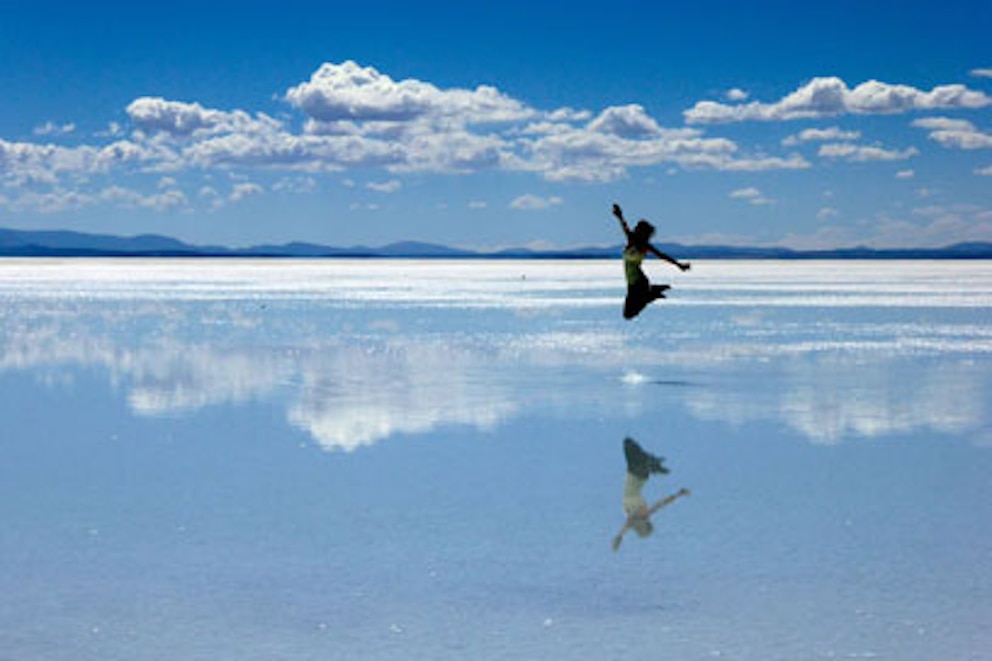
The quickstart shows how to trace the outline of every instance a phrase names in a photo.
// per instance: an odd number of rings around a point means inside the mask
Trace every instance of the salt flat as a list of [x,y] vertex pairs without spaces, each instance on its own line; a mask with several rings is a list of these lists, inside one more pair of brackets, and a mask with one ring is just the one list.
[[[988,658],[992,605],[992,404],[992,264],[985,262],[698,262],[689,273],[672,275],[672,294],[629,323],[620,318],[624,281],[619,263],[595,261],[0,260],[0,514],[0,659],[527,658],[599,659],[664,654],[676,659]],[[656,534],[611,551],[610,539],[622,522],[625,436],[666,457],[672,474],[647,484],[652,499],[686,485],[694,494],[656,515]]]

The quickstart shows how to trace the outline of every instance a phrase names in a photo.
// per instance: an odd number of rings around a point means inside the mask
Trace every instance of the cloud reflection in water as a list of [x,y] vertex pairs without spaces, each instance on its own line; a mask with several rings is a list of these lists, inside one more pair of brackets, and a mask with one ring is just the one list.
[[[264,275],[212,266],[205,286],[197,269],[169,267],[166,282],[145,278],[128,289],[126,277],[115,278],[110,298],[97,278],[88,297],[55,279],[20,290],[8,263],[0,269],[0,294],[9,300],[0,322],[0,371],[36,375],[100,369],[139,416],[183,415],[211,406],[274,400],[284,404],[287,421],[327,449],[353,450],[400,434],[423,434],[450,424],[485,430],[528,412],[582,417],[629,415],[632,408],[615,406],[617,399],[650,401],[652,381],[707,384],[666,394],[697,418],[739,425],[762,420],[778,421],[813,442],[834,443],[850,437],[877,437],[925,430],[980,440],[988,437],[989,369],[992,334],[967,308],[961,318],[924,322],[868,312],[847,323],[801,316],[820,307],[816,299],[797,302],[795,286],[787,288],[787,305],[776,301],[766,263],[756,268],[756,289],[747,290],[747,271],[740,266],[724,282],[710,272],[697,292],[687,291],[666,310],[636,325],[623,325],[615,308],[620,297],[614,264],[487,263],[473,266],[432,264],[424,278],[405,277],[406,296],[384,296],[381,284],[347,271],[342,279],[334,275],[343,266],[306,264],[300,279],[310,281],[315,269],[347,294],[293,288],[294,280],[281,270],[277,290],[259,290]],[[763,297],[747,311],[723,307],[728,295],[743,300],[757,291]],[[968,292],[985,300],[991,280],[985,272],[969,282]],[[374,303],[360,306],[362,282],[375,287]],[[565,309],[547,309],[546,301],[563,296]],[[883,270],[886,292],[899,278]],[[178,296],[170,297],[168,284],[177,282]],[[527,269],[537,269],[529,279],[517,275]],[[811,287],[822,289],[822,274]]]

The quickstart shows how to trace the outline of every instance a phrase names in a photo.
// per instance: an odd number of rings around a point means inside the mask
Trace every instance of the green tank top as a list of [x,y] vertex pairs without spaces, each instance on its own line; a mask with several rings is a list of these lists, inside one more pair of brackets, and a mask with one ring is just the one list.
[[623,259],[627,284],[632,285],[644,278],[641,267],[645,254],[631,246],[627,246],[623,252]]

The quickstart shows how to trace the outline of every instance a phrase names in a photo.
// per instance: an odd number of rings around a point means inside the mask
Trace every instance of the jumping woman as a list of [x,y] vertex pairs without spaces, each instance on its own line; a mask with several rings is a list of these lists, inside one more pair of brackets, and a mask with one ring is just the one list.
[[644,219],[639,220],[633,230],[630,229],[618,204],[613,204],[613,213],[620,223],[627,240],[623,253],[624,268],[628,287],[623,313],[625,319],[630,320],[634,318],[649,304],[655,300],[666,297],[664,293],[671,286],[651,284],[641,267],[644,258],[650,253],[684,271],[690,270],[691,265],[687,262],[680,262],[657,249],[650,242],[656,228]]

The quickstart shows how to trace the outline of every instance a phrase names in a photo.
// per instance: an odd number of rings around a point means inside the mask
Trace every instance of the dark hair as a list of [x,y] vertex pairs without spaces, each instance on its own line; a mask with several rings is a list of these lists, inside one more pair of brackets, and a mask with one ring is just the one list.
[[650,223],[642,218],[636,224],[631,234],[631,238],[633,242],[639,245],[645,245],[649,242],[655,231],[655,227]]

